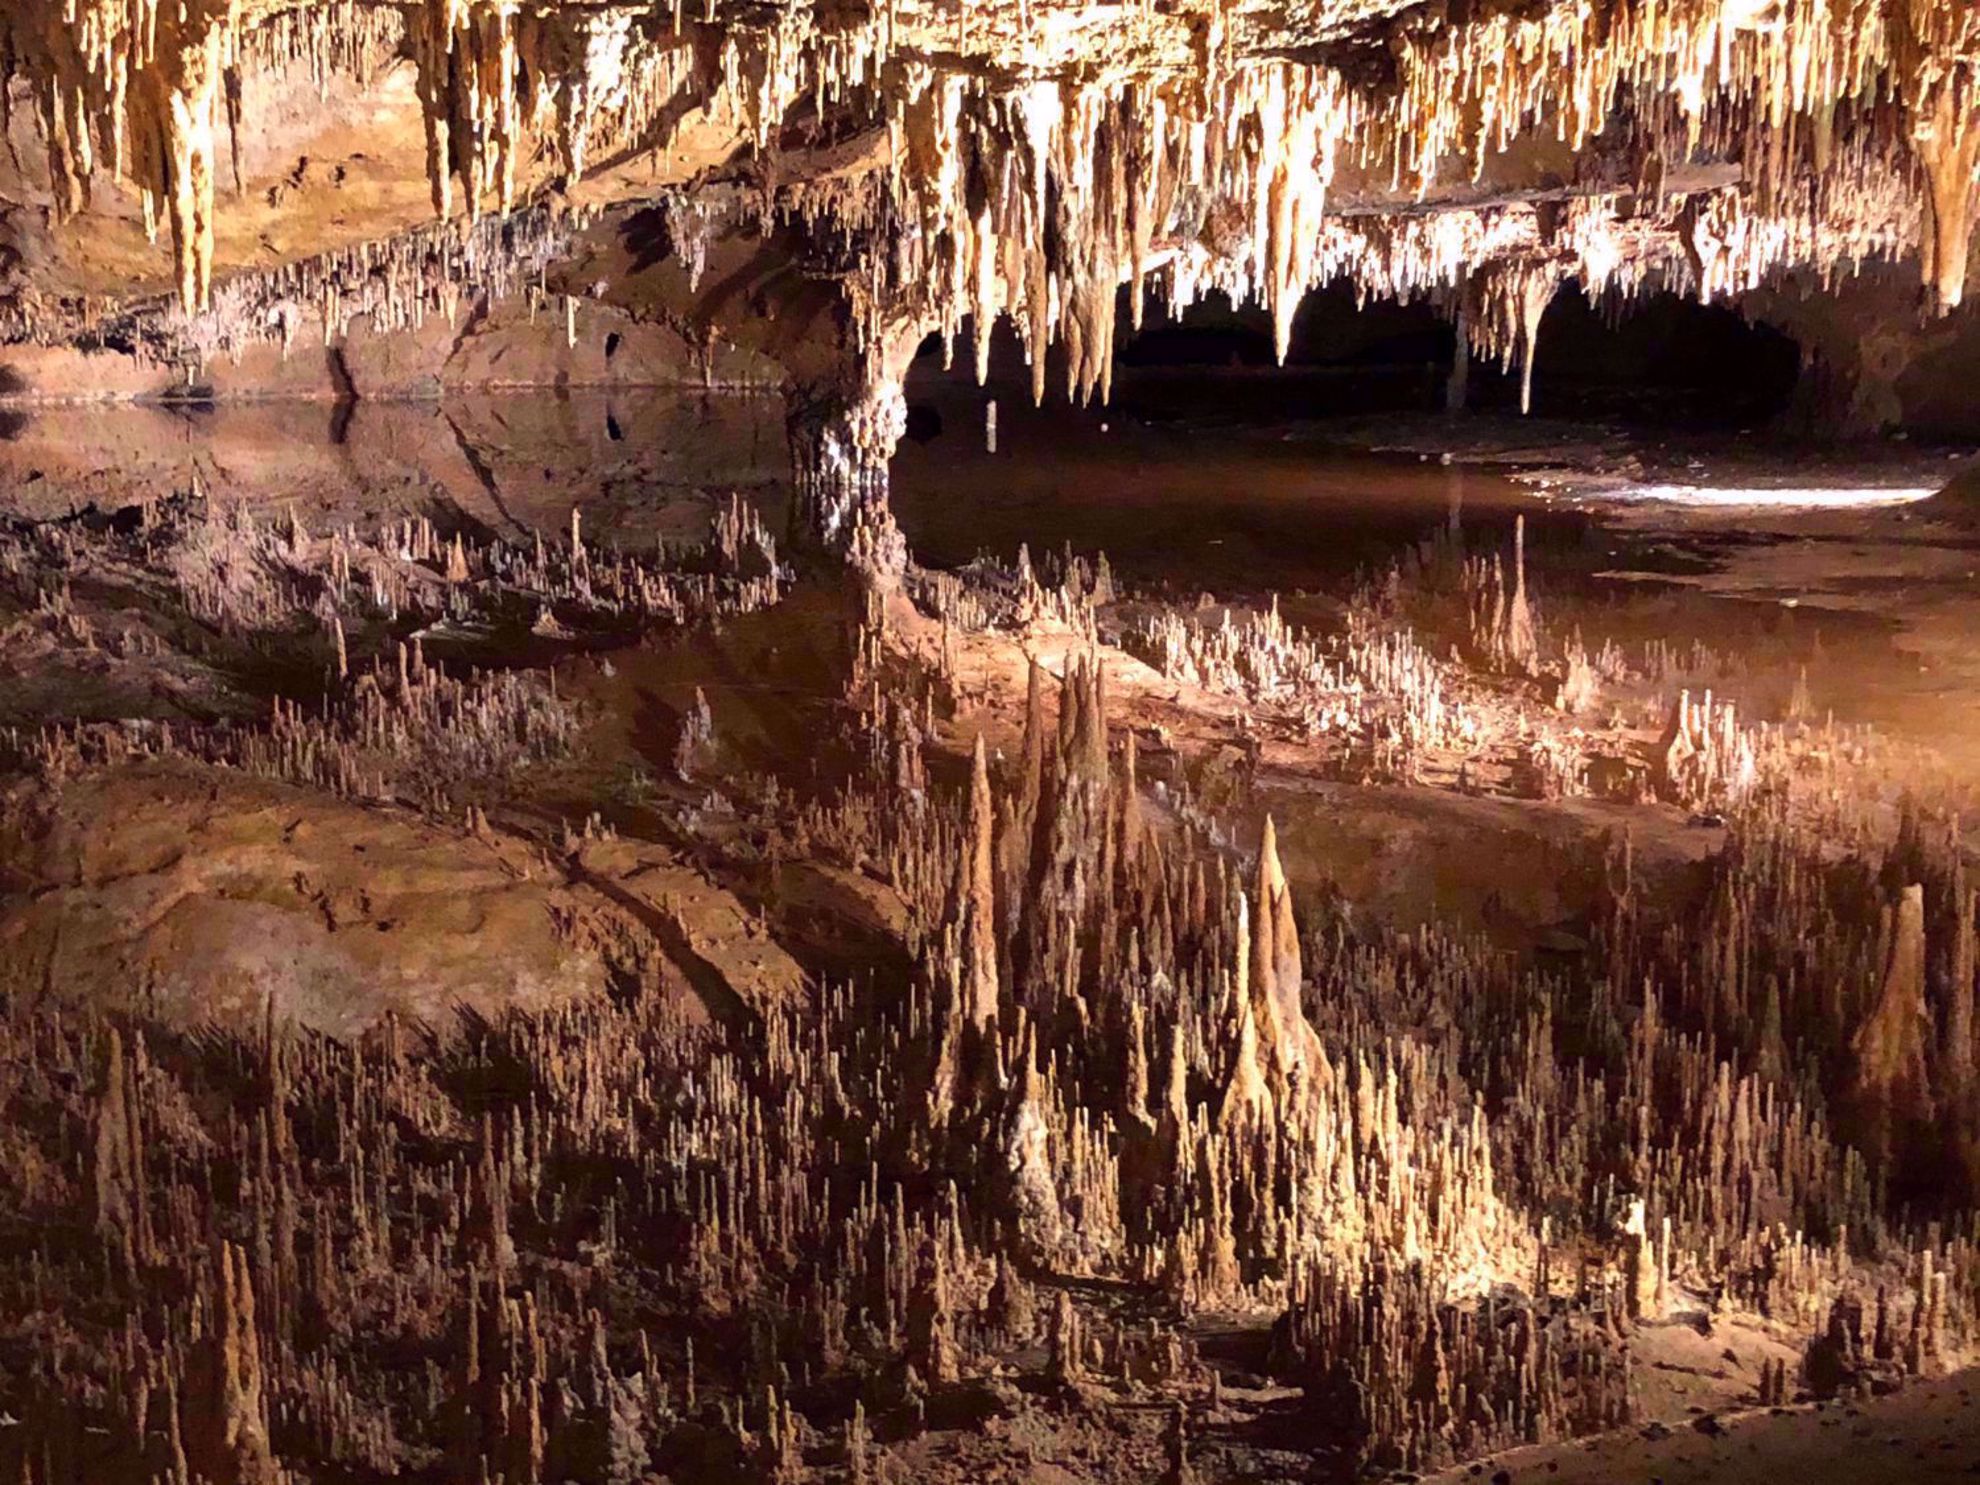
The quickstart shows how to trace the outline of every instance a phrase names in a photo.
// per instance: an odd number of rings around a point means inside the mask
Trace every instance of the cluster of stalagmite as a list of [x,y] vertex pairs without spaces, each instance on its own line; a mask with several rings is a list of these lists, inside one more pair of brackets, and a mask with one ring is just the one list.
[[1340,1429],[1376,1464],[1417,1471],[1532,1443],[1610,1430],[1633,1421],[1634,1405],[1626,1321],[1620,1295],[1558,1306],[1489,1298],[1474,1307],[1454,1307],[1420,1270],[1377,1259],[1321,1275],[1291,1303],[1277,1337],[1289,1364],[1305,1379],[1310,1408]]
[[1261,606],[1208,604],[1197,611],[1120,591],[1104,554],[1091,564],[1069,552],[1035,564],[1023,548],[1012,565],[981,556],[961,573],[910,572],[910,589],[944,628],[933,662],[942,683],[952,682],[960,635],[1056,632],[1093,645],[1105,629],[1135,659],[1234,721],[1253,746],[1296,748],[1299,768],[1357,782],[1398,782],[1541,799],[1600,797],[1631,804],[1663,799],[1706,817],[1744,809],[1824,823],[1854,836],[1862,825],[1856,794],[1890,784],[1899,765],[1866,729],[1810,717],[1804,700],[1778,722],[1747,722],[1720,696],[1745,673],[1736,658],[1695,642],[1681,650],[1660,639],[1587,648],[1578,632],[1561,633],[1546,622],[1527,580],[1523,516],[1503,547],[1467,548],[1461,525],[1438,531],[1362,586],[1336,622],[1312,631],[1283,618],[1276,598]]
[[355,677],[351,686],[312,714],[278,699],[265,725],[195,728],[161,726],[135,731],[120,726],[83,724],[6,738],[11,763],[31,766],[53,784],[93,766],[157,758],[186,758],[325,791],[341,798],[407,802],[442,813],[453,813],[447,781],[499,782],[521,767],[566,756],[580,735],[576,717],[536,678],[511,672],[455,678],[427,664],[417,642],[400,648],[397,675],[380,665]]
[[1351,624],[1345,633],[1323,637],[1304,634],[1286,623],[1275,606],[1263,613],[1217,610],[1210,622],[1199,622],[1165,609],[1147,619],[1130,643],[1167,677],[1243,700],[1247,706],[1293,719],[1306,739],[1338,743],[1348,768],[1367,768],[1376,776],[1415,779],[1433,766],[1432,756],[1485,750],[1485,722],[1454,694],[1452,668],[1429,653],[1408,630]]
[[[1106,659],[1032,668],[1022,734],[1000,764],[979,744],[958,788],[929,783],[934,739],[912,675],[865,687],[848,723],[869,765],[777,826],[813,860],[857,871],[900,906],[900,961],[776,1004],[645,994],[338,1042],[273,1026],[198,1035],[48,1002],[0,1007],[0,1036],[16,1049],[0,1178],[13,1208],[75,1238],[0,1254],[0,1314],[71,1304],[62,1332],[7,1332],[38,1364],[9,1372],[0,1455],[55,1483],[106,1470],[272,1481],[283,1463],[524,1481],[637,1479],[657,1462],[778,1479],[855,1470],[959,1408],[1027,1409],[1068,1428],[1115,1390],[1183,1405],[1167,1446],[1188,1455],[1190,1411],[1216,1406],[1191,1330],[1203,1310],[1274,1328],[1273,1370],[1307,1389],[1314,1441],[1349,1459],[1416,1468],[1632,1419],[1635,1325],[1696,1310],[1750,1316],[1809,1353],[1792,1386],[1773,1361],[1751,1379],[1754,1402],[1936,1368],[1974,1335],[1980,1258],[1965,1220],[1913,1227],[1893,1215],[1922,1162],[1980,1173],[1980,1154],[1940,1144],[1974,1098],[1974,904],[1947,824],[1916,817],[1882,848],[1896,898],[1797,826],[1755,816],[1709,866],[1702,909],[1648,899],[1624,841],[1612,846],[1588,961],[1565,977],[1458,935],[1360,928],[1300,908],[1272,824],[1237,858],[1146,786],[1136,731],[1110,726]],[[484,563],[413,524],[396,537],[443,569]],[[371,683],[382,694],[441,686],[414,652]],[[1032,1403],[998,1381],[1010,1366],[1042,1369]]]
[[1752,739],[1740,730],[1734,704],[1715,704],[1710,690],[1695,702],[1688,691],[1680,693],[1669,728],[1662,761],[1664,781],[1675,798],[1696,808],[1741,801],[1755,787],[1757,766]]
[[1495,553],[1489,559],[1473,558],[1466,563],[1466,587],[1472,593],[1471,635],[1474,648],[1495,666],[1530,672],[1539,662],[1540,655],[1532,604],[1528,595],[1525,556],[1525,518],[1516,518],[1512,559],[1512,575],[1509,583],[1502,557]]

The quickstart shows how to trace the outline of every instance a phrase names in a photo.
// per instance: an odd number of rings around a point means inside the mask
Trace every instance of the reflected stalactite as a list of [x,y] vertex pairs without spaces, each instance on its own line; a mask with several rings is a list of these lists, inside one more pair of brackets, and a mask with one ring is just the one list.
[[898,386],[878,386],[852,399],[827,396],[798,400],[788,422],[793,472],[793,519],[800,537],[851,560],[855,566],[888,582],[896,579],[906,563],[906,547],[888,503],[888,462],[906,427],[906,401]]

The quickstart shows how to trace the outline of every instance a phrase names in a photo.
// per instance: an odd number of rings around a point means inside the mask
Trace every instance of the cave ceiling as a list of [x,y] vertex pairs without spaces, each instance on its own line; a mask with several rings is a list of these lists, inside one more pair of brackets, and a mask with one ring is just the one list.
[[[1596,298],[1663,288],[1718,301],[1790,282],[1813,294],[1875,262],[1916,274],[1921,316],[1956,308],[1965,294],[1980,143],[1980,9],[1959,0],[1652,0],[1058,4],[1040,0],[797,6],[677,0],[672,5],[238,0],[16,0],[0,14],[8,150],[0,153],[0,340],[130,345],[169,363],[341,333],[361,314],[383,329],[459,313],[464,297],[523,294],[554,316],[558,301],[589,297],[699,321],[705,335],[765,339],[795,367],[795,334],[744,325],[749,318],[817,323],[823,294],[850,366],[881,366],[930,330],[982,365],[998,318],[1014,326],[1047,393],[1046,343],[1062,343],[1064,388],[1079,398],[1107,393],[1120,285],[1136,320],[1217,290],[1270,311],[1283,356],[1295,307],[1310,287],[1345,279],[1368,297],[1432,297],[1453,308],[1480,352],[1529,366],[1538,316],[1570,280]],[[734,238],[776,245],[785,269],[707,273]]]

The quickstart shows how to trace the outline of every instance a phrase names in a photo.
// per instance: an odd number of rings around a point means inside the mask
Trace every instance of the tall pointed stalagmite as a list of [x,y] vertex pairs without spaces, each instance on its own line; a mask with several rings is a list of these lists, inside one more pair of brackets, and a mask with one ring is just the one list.
[[973,752],[971,788],[966,827],[966,892],[962,920],[963,987],[968,1021],[981,1032],[993,1029],[997,1020],[999,992],[997,934],[994,906],[993,833],[994,814],[984,740],[979,734]]
[[1235,1012],[1230,1063],[1218,1115],[1221,1128],[1270,1127],[1278,1113],[1265,1069],[1278,1066],[1277,1020],[1269,992],[1260,990],[1255,964],[1258,958],[1252,927],[1253,914],[1246,895],[1239,890],[1236,901],[1235,968],[1231,976],[1229,1001]]
[[1976,956],[1976,908],[1980,906],[1980,896],[1967,886],[1963,864],[1954,874],[1952,897],[1956,916],[1954,945],[1947,971],[1947,1002],[1943,1019],[1942,1062],[1946,1079],[1953,1088],[1965,1088],[1974,1082],[1974,1015]]
[[1859,1111],[1869,1122],[1872,1148],[1888,1148],[1898,1122],[1926,1117],[1931,1102],[1926,1060],[1932,1023],[1925,993],[1926,950],[1923,886],[1914,884],[1904,887],[1893,913],[1882,983],[1867,1019],[1853,1038]]
[[236,1245],[222,1241],[214,1251],[211,1328],[203,1343],[205,1372],[186,1398],[185,1447],[196,1477],[224,1485],[274,1485],[280,1476],[271,1447],[255,1300],[246,1254]]
[[135,1236],[135,1207],[144,1198],[134,1138],[136,1123],[121,1032],[113,1026],[109,1033],[105,1061],[105,1079],[97,1113],[93,1179],[98,1229],[114,1236],[129,1257]]
[[1297,1015],[1299,990],[1304,975],[1290,891],[1279,855],[1275,822],[1269,813],[1264,820],[1258,865],[1254,929],[1253,974],[1258,976],[1261,960],[1269,960],[1269,973],[1265,979],[1266,988],[1283,1019],[1288,1009]]
[[1241,922],[1248,921],[1249,1000],[1262,1060],[1281,1114],[1313,1091],[1316,1079],[1325,1078],[1326,1058],[1318,1037],[1305,1016],[1300,998],[1304,972],[1291,894],[1278,851],[1276,825],[1269,815],[1264,822],[1256,875],[1255,896]]

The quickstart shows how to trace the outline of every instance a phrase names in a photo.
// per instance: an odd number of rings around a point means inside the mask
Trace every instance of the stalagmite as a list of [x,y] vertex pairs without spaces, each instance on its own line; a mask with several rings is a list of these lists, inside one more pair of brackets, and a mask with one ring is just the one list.
[[139,1213],[147,1187],[142,1175],[136,1105],[129,1087],[129,1073],[120,1032],[112,1027],[106,1049],[104,1088],[97,1116],[93,1176],[96,1226],[124,1248],[127,1267],[133,1267],[141,1254]]
[[270,1446],[254,1292],[244,1251],[230,1243],[222,1243],[215,1254],[215,1306],[210,1320],[214,1330],[208,1341],[213,1369],[211,1390],[186,1399],[193,1407],[211,1410],[195,1429],[189,1427],[187,1445],[207,1478],[235,1481],[242,1485],[275,1485],[279,1474]]
[[[1273,1375],[1299,1388],[1352,1456],[1438,1463],[1621,1425],[1637,1415],[1635,1324],[1672,1310],[1680,1283],[1817,1346],[1837,1296],[1874,1278],[1887,1287],[1886,1358],[1843,1365],[1928,1370],[1973,1324],[1970,1240],[1903,1225],[1877,1191],[1919,1136],[1912,1084],[1952,1101],[1972,918],[1950,827],[1917,823],[1865,872],[1820,869],[1833,834],[1758,790],[1720,800],[1729,844],[1697,861],[1704,914],[1655,902],[1620,843],[1593,873],[1587,970],[1537,966],[1445,927],[1302,922],[1286,873],[1291,835],[1262,820],[1256,859],[1241,865],[1227,819],[1152,784],[1135,714],[1109,696],[1130,660],[1084,636],[1059,681],[1029,662],[1023,745],[1006,772],[984,738],[953,785],[920,759],[941,744],[931,705],[862,685],[822,748],[854,761],[829,793],[756,805],[817,861],[862,861],[861,888],[898,905],[897,955],[846,981],[804,979],[739,1016],[685,987],[638,915],[562,908],[637,989],[339,1040],[252,1029],[130,1036],[101,1008],[21,1003],[4,1034],[33,1049],[12,1139],[64,1127],[84,1135],[0,1164],[78,1234],[74,1248],[0,1261],[5,1294],[126,1285],[140,1335],[203,1338],[130,1362],[118,1330],[79,1307],[73,1385],[102,1395],[149,1375],[151,1407],[182,1415],[187,1474],[304,1447],[382,1472],[429,1448],[467,1478],[564,1479],[717,1433],[774,1477],[844,1425],[848,1468],[877,1476],[885,1453],[863,1424],[817,1415],[801,1378],[904,1375],[888,1427],[931,1421],[1005,1366],[1078,1390],[1130,1376],[1160,1402],[1202,1403],[1189,1317],[1210,1311],[1273,1329]],[[339,598],[351,673],[320,703],[279,703],[253,728],[75,729],[0,740],[30,758],[44,792],[121,768],[163,765],[366,796],[568,757],[576,729],[545,685],[460,675],[434,658],[436,620],[556,607],[568,636],[751,612],[775,547],[745,506],[728,507],[705,547],[638,558],[595,536],[508,545],[398,517],[378,536],[317,539],[200,504],[161,506],[140,530],[53,525],[33,535],[36,562],[86,590],[107,548],[133,561],[219,551],[229,580],[181,567],[188,611],[287,622],[267,574],[302,573]],[[1221,639],[1178,640],[1177,660],[1249,685],[1310,672],[1306,646],[1276,614]],[[1698,780],[1746,735],[1722,700],[1679,696],[1674,778]],[[572,892],[628,849],[596,821],[526,858]],[[1094,1319],[1086,1286],[1157,1287],[1177,1308],[1150,1338]],[[456,848],[520,851],[487,795],[432,810]],[[1855,1098],[1817,1108],[1782,1081],[1811,1053],[1860,1064]],[[431,1372],[378,1359],[366,1336],[457,1336],[458,1363]],[[103,1448],[135,1461],[167,1434],[111,1415]],[[1089,604],[1108,584],[1027,564],[1032,586]],[[1206,1474],[1186,1443],[1165,1450],[1148,1409],[1142,1454]],[[926,1095],[956,1041],[971,1047],[945,1107]],[[1394,653],[1355,661],[1373,711]],[[1559,1038],[1587,1040],[1588,1076],[1561,1076]],[[1888,905],[1873,884],[1901,861],[1914,883]],[[731,784],[714,764],[694,770],[697,795]],[[1476,590],[1452,575],[1458,625]],[[895,630],[884,662],[911,664]]]
[[992,1029],[997,1021],[999,989],[998,980],[992,832],[994,819],[984,743],[980,734],[974,746],[965,853],[967,888],[961,925],[964,963],[964,990],[968,1020],[980,1033]]
[[[1931,1018],[1926,999],[1926,952],[1923,886],[1915,884],[1905,887],[1896,904],[1888,935],[1888,951],[1879,990],[1869,1016],[1852,1040],[1858,1095],[1870,1102],[1875,1119],[1923,1118],[1930,1099],[1927,1054]],[[1891,1138],[1888,1128],[1881,1130],[1881,1138]]]
[[1531,670],[1537,661],[1538,648],[1531,611],[1527,595],[1525,551],[1525,518],[1523,514],[1515,519],[1514,562],[1514,584],[1506,615],[1503,646],[1507,658],[1520,667]]

